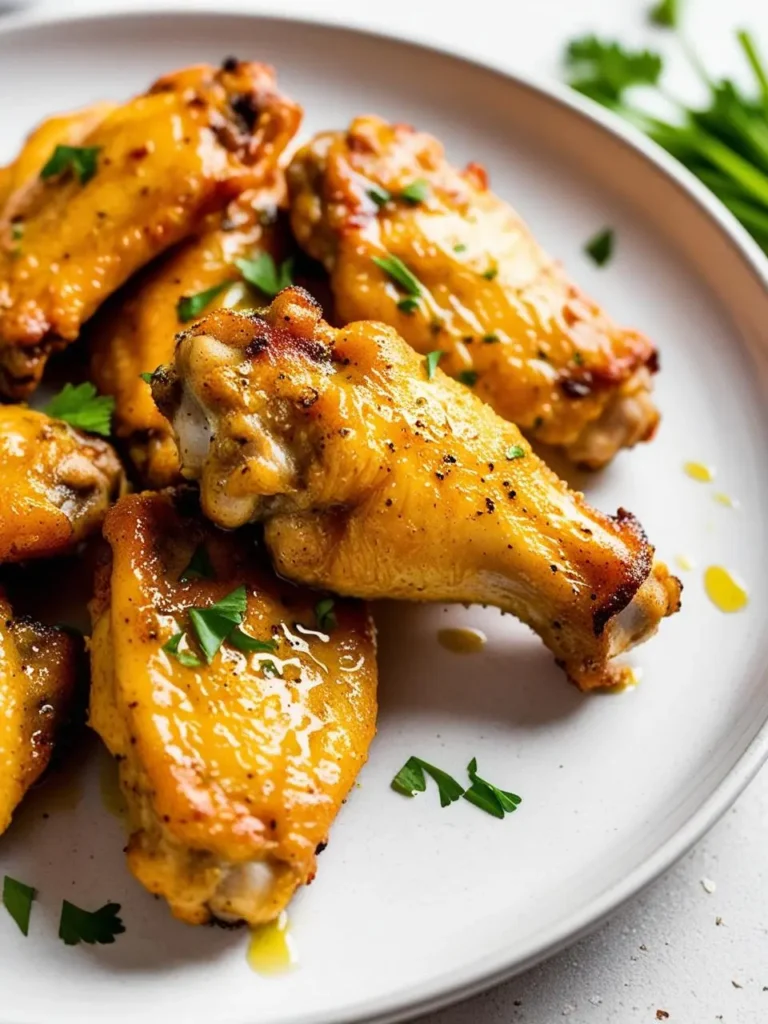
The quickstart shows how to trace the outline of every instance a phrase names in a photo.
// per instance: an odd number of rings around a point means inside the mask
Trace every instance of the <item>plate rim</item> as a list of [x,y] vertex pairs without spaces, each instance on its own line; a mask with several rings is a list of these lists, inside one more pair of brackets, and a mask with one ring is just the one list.
[[[0,44],[12,34],[59,24],[109,22],[126,17],[134,21],[168,17],[233,19],[330,29],[371,40],[382,39],[488,71],[602,131],[642,157],[695,204],[699,213],[715,227],[768,296],[768,258],[729,210],[691,172],[631,124],[556,81],[512,70],[500,60],[481,55],[473,48],[435,42],[405,26],[391,29],[325,11],[281,12],[277,3],[258,1],[247,9],[230,0],[192,0],[163,0],[159,6],[151,0],[117,0],[105,11],[96,0],[88,0],[74,9],[58,10],[44,5],[0,15]],[[768,759],[768,716],[728,773],[670,838],[620,881],[546,931],[526,956],[504,962],[500,957],[487,970],[474,970],[446,985],[441,978],[402,991],[373,1007],[357,1003],[334,1017],[333,1024],[391,1024],[414,1019],[472,997],[527,970],[586,936],[673,866],[707,832],[732,805]],[[312,1013],[296,1019],[296,1024],[329,1024],[327,1015]],[[239,1024],[256,1024],[245,1019]]]

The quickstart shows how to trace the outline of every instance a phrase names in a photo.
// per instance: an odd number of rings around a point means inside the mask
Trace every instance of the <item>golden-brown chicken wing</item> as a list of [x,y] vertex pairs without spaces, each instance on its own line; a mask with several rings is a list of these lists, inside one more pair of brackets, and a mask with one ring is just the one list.
[[[320,596],[279,580],[258,561],[253,536],[222,533],[183,508],[169,493],[147,493],[124,498],[110,511],[104,528],[113,559],[99,575],[93,609],[91,723],[120,763],[120,780],[129,805],[132,833],[127,853],[131,870],[150,891],[165,896],[176,916],[195,925],[214,918],[256,924],[272,920],[284,908],[297,886],[311,882],[316,870],[316,854],[366,757],[375,729],[376,697],[375,639],[372,621],[363,603],[339,600],[317,620],[315,606]],[[209,608],[238,589],[246,608],[239,636],[226,640],[208,665],[188,631],[175,656],[167,650],[171,637],[190,628],[190,607]],[[205,579],[184,573],[195,553]],[[183,664],[179,657],[200,659],[197,665]]]
[[99,103],[68,113],[54,116],[44,121],[30,133],[15,160],[0,169],[0,221],[13,221],[13,212],[4,213],[6,204],[13,194],[16,208],[22,204],[25,189],[32,186],[55,149],[59,145],[77,146],[114,108],[114,103]]
[[92,355],[91,376],[101,392],[116,397],[113,425],[115,436],[126,441],[127,451],[146,487],[161,488],[179,481],[178,455],[169,423],[157,410],[147,383],[139,376],[172,359],[176,333],[183,327],[179,310],[179,301],[232,282],[210,298],[207,308],[260,306],[265,297],[242,280],[235,261],[264,252],[281,259],[283,246],[275,221],[277,201],[282,198],[280,188],[245,193],[207,223],[206,229],[145,269],[101,310],[89,328]]
[[609,660],[655,632],[660,619],[678,609],[680,584],[661,564],[653,565],[653,551],[636,520],[623,509],[613,518],[591,508],[580,494],[571,492],[532,451],[515,426],[501,418],[469,391],[418,356],[390,327],[360,321],[338,331],[323,323],[319,306],[301,289],[286,289],[263,315],[215,311],[179,338],[174,365],[156,372],[152,392],[176,428],[185,476],[200,480],[203,510],[217,524],[231,528],[253,519],[266,519],[265,538],[279,573],[294,580],[362,597],[492,604],[517,615],[539,634],[574,681],[584,688],[613,684],[623,675]]
[[[418,352],[443,351],[442,369],[470,387],[499,413],[540,441],[563,447],[573,460],[596,469],[611,459],[617,450],[651,438],[659,417],[650,397],[650,380],[657,364],[655,348],[642,334],[618,327],[598,305],[581,293],[559,266],[543,252],[518,216],[489,190],[486,172],[474,164],[461,174],[446,162],[442,146],[431,136],[371,116],[355,119],[347,132],[321,133],[296,155],[288,172],[294,232],[300,244],[329,270],[340,322],[374,318],[392,325]],[[375,261],[393,258],[401,263],[393,273]]]
[[108,507],[121,491],[124,483],[122,468],[110,445],[95,436],[83,434],[61,421],[25,407],[16,405],[0,407],[0,563],[21,561],[30,558],[48,557],[70,552],[78,542],[99,529]]
[[103,301],[145,263],[197,230],[204,215],[222,207],[246,188],[260,188],[276,174],[278,158],[297,128],[301,110],[277,92],[273,71],[263,65],[230,60],[219,70],[204,64],[163,77],[147,93],[114,110],[82,139],[79,162],[36,182],[34,189],[24,189],[23,202],[9,197],[0,227],[0,390],[13,397],[24,397],[38,384],[48,355],[77,337],[81,327]]
[[68,719],[77,681],[82,644],[74,635],[24,618],[15,619],[5,593],[0,591],[0,734],[0,835],[8,827],[14,810],[26,792],[41,775],[50,761],[56,734]]

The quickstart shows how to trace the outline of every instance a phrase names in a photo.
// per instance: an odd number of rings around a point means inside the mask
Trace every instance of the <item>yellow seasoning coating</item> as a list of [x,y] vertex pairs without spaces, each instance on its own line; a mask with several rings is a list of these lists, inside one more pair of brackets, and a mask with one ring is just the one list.
[[438,631],[437,637],[440,645],[453,653],[462,654],[479,653],[488,641],[486,635],[480,630],[472,628],[446,628]]
[[283,910],[275,920],[252,929],[247,954],[248,963],[253,970],[264,975],[277,975],[290,970],[296,966],[298,961],[290,935],[287,913]]
[[715,477],[715,472],[714,468],[702,463],[694,462],[686,462],[683,468],[687,475],[698,482],[707,483],[713,481]]
[[695,562],[689,556],[682,554],[676,556],[675,562],[679,568],[684,571],[692,571],[695,567]]
[[714,500],[725,507],[734,509],[738,507],[738,501],[727,494],[723,492],[716,492],[712,495]]
[[721,611],[725,613],[733,613],[741,610],[748,604],[748,595],[746,589],[738,582],[734,578],[728,570],[721,566],[709,566],[704,572],[704,582],[706,593],[714,605]]

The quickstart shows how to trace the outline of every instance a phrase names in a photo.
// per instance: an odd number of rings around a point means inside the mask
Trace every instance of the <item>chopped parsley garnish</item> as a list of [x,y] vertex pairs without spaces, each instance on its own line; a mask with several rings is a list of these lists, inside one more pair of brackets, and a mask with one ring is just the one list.
[[408,296],[397,302],[397,307],[402,313],[411,314],[419,308],[419,300],[410,296]]
[[506,814],[513,813],[522,801],[521,797],[516,794],[500,789],[477,775],[477,762],[474,757],[468,765],[467,769],[472,785],[462,794],[464,798],[479,808],[498,818],[503,819]]
[[180,648],[180,645],[183,640],[188,643],[185,631],[179,631],[172,636],[162,647],[163,650],[177,659],[180,663],[186,667],[200,667],[203,663],[192,651],[187,648]]
[[82,942],[89,944],[112,944],[115,940],[115,936],[126,931],[119,915],[120,904],[108,903],[93,912],[85,910],[64,899],[62,905],[59,929],[59,937],[66,945],[76,945]]
[[264,675],[269,678],[282,677],[282,674],[272,660],[266,660],[259,665]]
[[201,543],[196,548],[192,555],[188,564],[179,577],[179,582],[186,582],[196,579],[205,579],[212,580],[216,578],[214,570],[205,544]]
[[609,261],[612,255],[614,243],[614,233],[612,229],[606,229],[596,235],[585,244],[584,249],[585,253],[590,256],[593,261],[597,266],[602,267]]
[[[572,87],[624,116],[670,153],[710,188],[751,234],[763,251],[768,253],[768,67],[760,55],[751,34],[742,30],[735,34],[753,81],[752,89],[740,83],[740,75],[731,80],[708,74],[703,64],[684,39],[680,39],[680,48],[707,92],[706,102],[688,108],[673,99],[674,113],[668,118],[656,114],[650,105],[643,106],[644,94],[629,92],[636,85],[651,86],[669,106],[669,97],[661,80],[664,63],[660,53],[630,49],[618,43],[588,36],[571,41],[564,59]],[[679,5],[671,0],[660,0],[650,14],[655,23],[675,31],[679,21]]]
[[390,192],[386,189],[374,183],[367,190],[367,194],[372,201],[380,208],[390,201],[392,197]]
[[511,445],[506,451],[505,454],[506,459],[511,461],[525,456],[525,451],[523,447],[518,444]]
[[50,416],[64,421],[77,428],[109,437],[111,430],[111,419],[116,400],[111,396],[99,396],[96,388],[90,381],[77,385],[67,383],[59,393],[51,399],[44,410]]
[[[272,653],[278,650],[278,643],[276,639],[264,640],[260,640],[247,634],[237,625],[230,633],[227,639],[230,644],[238,650],[244,653]],[[270,661],[263,664],[272,664]]]
[[436,350],[427,354],[424,361],[427,379],[431,380],[433,377],[438,364],[443,354],[442,350]]
[[492,281],[497,277],[498,273],[498,267],[492,266],[487,269],[482,275],[485,280]]
[[649,10],[648,17],[651,22],[661,27],[673,28],[677,26],[679,13],[677,0],[661,0]]
[[465,385],[469,387],[473,387],[477,381],[478,377],[477,371],[469,369],[460,372],[458,376],[458,380]]
[[11,222],[11,240],[18,243],[23,238],[24,232],[24,225],[22,221],[16,220]]
[[262,252],[252,259],[237,259],[236,264],[246,282],[256,287],[269,298],[273,298],[282,290],[292,284],[293,258],[287,259],[277,266],[271,254]]
[[153,376],[153,372],[146,371],[139,374],[139,376],[142,380],[148,384],[152,383]]
[[319,601],[316,605],[314,611],[317,624],[319,629],[328,633],[332,631],[337,625],[337,619],[334,611],[335,601],[331,598],[326,598]]
[[28,935],[30,917],[32,904],[37,894],[35,889],[6,875],[3,882],[2,902],[24,936]]
[[101,147],[78,147],[66,145],[57,145],[48,161],[41,170],[40,175],[41,179],[47,179],[71,170],[81,185],[85,185],[97,173],[98,157]]
[[495,333],[489,333],[484,335],[482,339],[483,342],[489,344],[497,343],[500,341],[499,336]]
[[467,249],[467,245],[463,243],[458,243],[453,246],[453,251],[457,253],[464,253]]
[[425,200],[429,194],[429,182],[425,179],[416,179],[400,191],[399,197],[409,203],[415,205]]
[[186,323],[198,317],[216,297],[232,283],[230,280],[225,280],[207,289],[192,295],[181,297],[177,304],[177,315],[179,322]]
[[425,774],[431,777],[438,787],[441,807],[445,807],[458,800],[464,793],[463,788],[448,774],[419,758],[412,756],[406,762],[393,779],[391,783],[392,788],[403,795],[411,797],[426,790],[426,781]]
[[242,623],[247,607],[247,595],[245,586],[241,585],[218,602],[206,608],[189,608],[189,617],[196,639],[207,663],[210,663],[234,628]]
[[580,352],[576,351],[573,355],[572,359],[574,364],[578,366],[582,366],[584,362],[583,356]]
[[422,293],[422,285],[409,268],[397,257],[393,255],[388,255],[384,257],[373,257],[373,262],[381,269],[410,296],[419,297]]

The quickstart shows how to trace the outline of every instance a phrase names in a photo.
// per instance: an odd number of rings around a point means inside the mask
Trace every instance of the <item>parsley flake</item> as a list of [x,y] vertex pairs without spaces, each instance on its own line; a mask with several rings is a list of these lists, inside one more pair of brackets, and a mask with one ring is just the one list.
[[391,788],[405,796],[411,797],[426,790],[426,781],[425,774],[431,777],[438,787],[441,807],[445,807],[458,800],[465,792],[456,780],[441,770],[417,757],[412,756],[406,762],[393,779],[391,783]]
[[115,936],[126,931],[119,915],[120,904],[108,903],[93,912],[85,910],[64,899],[62,905],[59,929],[59,937],[66,945],[76,945],[82,942],[89,944],[112,944],[115,940]]
[[374,183],[367,189],[367,194],[372,201],[379,207],[383,206],[392,199],[390,191]]
[[260,666],[263,674],[268,678],[282,678],[282,672],[277,667],[272,660],[263,661]]
[[505,454],[506,459],[511,461],[525,456],[525,451],[523,447],[518,444],[511,445],[506,451]]
[[506,814],[513,813],[522,801],[521,797],[516,794],[502,790],[477,775],[477,760],[473,757],[467,768],[470,779],[471,785],[462,795],[466,800],[495,817],[503,819]]
[[231,284],[232,280],[225,280],[205,290],[188,296],[182,296],[177,303],[177,315],[179,322],[186,323],[198,317],[217,296]]
[[429,182],[425,179],[416,179],[400,191],[399,197],[410,204],[415,205],[426,200],[429,194]]
[[3,882],[2,902],[24,936],[28,935],[31,907],[37,893],[35,889],[6,875]]
[[578,350],[573,353],[572,359],[573,363],[577,366],[582,366],[584,362],[583,356]]
[[431,380],[433,377],[438,364],[443,354],[442,350],[436,350],[427,354],[424,361],[427,379]]
[[99,396],[96,388],[90,381],[77,385],[67,383],[59,393],[51,399],[44,410],[50,416],[64,421],[77,428],[104,436],[109,436],[111,429],[111,419],[116,400],[111,396]]
[[292,285],[292,277],[294,260],[290,257],[277,266],[271,254],[262,252],[252,259],[238,259],[236,264],[246,282],[254,286],[268,297],[273,298],[283,289]]
[[483,336],[482,341],[487,344],[499,343],[500,339],[497,333],[489,333]]
[[179,577],[179,582],[188,582],[195,579],[203,579],[214,580],[216,577],[209,555],[204,543],[200,543],[196,548],[192,555],[188,564]]
[[483,278],[489,281],[493,280],[497,277],[498,273],[498,267],[492,266],[487,269],[482,275]]
[[678,25],[679,12],[677,0],[660,0],[660,2],[653,6],[648,13],[649,20],[654,24],[661,27],[674,28]]
[[610,259],[613,253],[614,241],[614,233],[612,229],[608,228],[600,232],[587,242],[584,247],[584,251],[593,261],[599,267],[604,266]]
[[325,598],[317,603],[314,610],[316,621],[319,629],[325,632],[330,632],[337,626],[337,621],[334,609],[335,601],[331,598]]
[[71,170],[82,186],[93,178],[97,170],[98,157],[101,147],[78,147],[66,145],[57,145],[49,159],[40,172],[40,177],[45,180]]
[[176,658],[184,667],[200,667],[203,663],[191,650],[184,648],[179,648],[182,641],[188,642],[185,632],[181,631],[176,633],[163,645],[162,650]]
[[463,243],[458,243],[453,246],[453,251],[457,253],[464,253],[467,249],[467,245]]
[[419,297],[422,293],[422,285],[409,268],[396,256],[389,254],[383,257],[373,257],[373,262],[381,269],[411,297]]
[[477,371],[469,369],[460,372],[457,379],[463,384],[469,387],[473,387],[477,381],[478,377]]
[[20,242],[24,234],[24,222],[15,219],[11,224],[11,239],[15,242]]
[[210,663],[234,628],[242,623],[247,607],[247,595],[245,587],[242,585],[208,608],[189,608],[189,618],[198,643],[207,663]]
[[151,385],[153,377],[153,372],[146,371],[139,374],[140,379],[147,383]]
[[250,653],[254,652],[261,653],[275,652],[278,648],[278,642],[274,639],[264,641],[251,636],[243,631],[238,625],[230,633],[227,639],[230,644],[238,650],[244,653]]
[[408,296],[398,301],[397,306],[398,310],[407,314],[411,314],[419,308],[419,299]]

